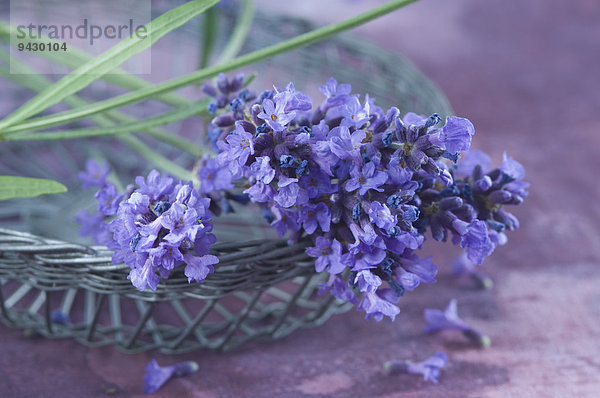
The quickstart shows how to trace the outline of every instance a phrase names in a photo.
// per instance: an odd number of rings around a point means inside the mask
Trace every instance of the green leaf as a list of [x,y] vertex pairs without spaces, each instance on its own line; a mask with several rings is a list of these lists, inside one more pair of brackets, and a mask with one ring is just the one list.
[[[0,76],[3,76],[37,93],[53,83],[44,76],[35,74],[33,70],[19,61],[13,59],[13,66],[28,74],[12,74],[5,68],[0,68]],[[205,153],[211,152],[206,148],[195,144],[175,134],[168,131],[156,128],[147,128],[142,131],[155,139],[166,143],[193,155],[198,157]],[[102,127],[115,126],[114,121],[122,123],[137,121],[132,117],[116,111],[110,111],[103,114],[92,115],[90,118],[97,124]],[[86,106],[89,102],[75,95],[64,98],[63,102],[71,107]],[[7,54],[0,48],[0,58],[3,58]],[[158,158],[157,153],[153,157]]]
[[53,180],[8,176],[0,176],[0,200],[19,198],[34,197],[46,194],[53,194],[66,192],[67,188],[63,185]]
[[206,109],[211,99],[204,98],[187,106],[152,117],[142,120],[125,123],[115,126],[81,129],[74,129],[62,131],[57,131],[37,133],[30,133],[14,134],[4,137],[4,141],[17,141],[48,140],[69,139],[87,137],[125,134],[171,123],[191,116],[197,114],[201,111]]
[[233,31],[225,48],[221,54],[219,59],[219,63],[224,63],[234,58],[240,51],[248,35],[254,16],[254,8],[252,0],[244,0],[242,6],[239,19],[237,20]]
[[[238,69],[295,49],[327,38],[365,23],[417,1],[418,0],[393,0],[381,6],[377,7],[357,16],[336,24],[326,26],[298,36],[294,38],[241,56],[223,64],[206,68],[195,72],[141,89],[82,107],[54,115],[34,119],[30,125],[40,125],[46,123],[59,124],[69,122],[112,109],[125,106],[149,99],[159,95],[198,83],[223,73]],[[204,112],[202,116],[208,116],[208,112]]]
[[45,90],[0,122],[0,134],[6,128],[34,115],[58,103],[66,97],[77,92],[96,80],[102,75],[119,66],[132,56],[145,50],[165,35],[197,16],[221,0],[196,0],[185,4],[160,16],[146,25],[147,36],[133,35],[117,44],[106,52],[81,66]]

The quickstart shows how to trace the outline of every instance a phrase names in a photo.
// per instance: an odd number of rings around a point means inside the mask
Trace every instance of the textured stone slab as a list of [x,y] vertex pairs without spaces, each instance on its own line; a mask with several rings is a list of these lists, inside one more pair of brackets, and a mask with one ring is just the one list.
[[[301,331],[273,344],[252,344],[227,355],[201,352],[176,358],[152,354],[124,355],[111,348],[88,349],[70,341],[27,340],[21,332],[0,327],[0,397],[60,396],[64,397],[105,396],[104,387],[117,387],[117,396],[140,396],[144,366],[154,356],[161,365],[194,358],[200,365],[200,371],[192,377],[170,381],[156,396],[175,397],[545,397],[600,397],[600,216],[598,175],[600,142],[598,114],[600,107],[600,3],[593,0],[508,2],[500,0],[463,0],[450,2],[431,0],[418,3],[359,30],[388,48],[404,52],[445,90],[458,115],[470,117],[477,129],[474,146],[491,152],[494,160],[499,162],[503,148],[524,164],[533,188],[525,206],[517,211],[523,228],[510,236],[510,245],[499,249],[484,267],[496,280],[495,290],[484,292],[471,289],[469,282],[451,279],[447,266],[453,250],[434,252],[442,271],[437,285],[421,287],[403,299],[402,312],[395,322],[364,322],[361,315],[355,311],[336,317],[318,329]],[[492,348],[477,350],[460,335],[447,332],[431,337],[421,334],[423,308],[443,307],[452,297],[458,298],[460,315],[492,336]],[[380,365],[389,359],[421,359],[442,349],[451,357],[436,386],[409,375],[384,376]],[[346,0],[327,1],[305,0],[296,12],[304,15],[317,7],[322,21],[334,21],[375,3]],[[264,7],[292,9],[275,0],[256,1]]]

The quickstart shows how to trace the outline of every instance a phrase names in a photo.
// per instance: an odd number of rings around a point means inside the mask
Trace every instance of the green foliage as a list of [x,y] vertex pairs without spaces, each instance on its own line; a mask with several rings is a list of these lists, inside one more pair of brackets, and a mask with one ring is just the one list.
[[148,48],[162,37],[205,11],[221,0],[195,0],[174,9],[158,17],[146,25],[146,36],[133,35],[125,39],[104,53],[84,64],[45,90],[0,122],[0,134],[6,128],[41,112],[58,103],[68,96],[77,92],[96,80],[100,76],[114,69],[136,54]]
[[46,194],[53,194],[66,192],[67,188],[63,185],[57,182],[52,180],[31,178],[10,176],[0,176],[0,200],[4,200],[8,199],[34,197]]

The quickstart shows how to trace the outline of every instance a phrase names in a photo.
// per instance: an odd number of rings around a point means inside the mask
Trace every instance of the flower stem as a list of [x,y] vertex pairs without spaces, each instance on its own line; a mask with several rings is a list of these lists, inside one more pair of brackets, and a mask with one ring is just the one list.
[[[53,125],[65,123],[84,118],[97,113],[143,101],[156,96],[207,80],[221,73],[227,72],[271,58],[275,56],[322,40],[370,21],[417,1],[418,0],[394,0],[342,22],[319,28],[291,39],[244,55],[222,64],[210,67],[148,87],[140,89],[102,101],[97,102],[72,110],[52,115],[36,118],[37,126]],[[11,131],[9,126],[4,128],[3,133]],[[209,118],[208,109],[202,115]]]

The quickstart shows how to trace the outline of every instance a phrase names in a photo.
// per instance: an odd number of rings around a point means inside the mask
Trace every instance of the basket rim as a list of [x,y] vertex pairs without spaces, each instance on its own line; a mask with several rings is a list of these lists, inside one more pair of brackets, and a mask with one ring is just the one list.
[[290,244],[284,239],[253,240],[241,243],[229,242],[213,245],[210,253],[220,258],[220,263],[215,266],[215,272],[211,274],[201,283],[190,283],[183,273],[183,267],[176,267],[168,279],[161,279],[155,291],[140,291],[134,288],[126,277],[130,269],[126,264],[112,264],[110,255],[112,251],[103,246],[88,246],[51,239],[28,233],[4,228],[0,228],[0,278],[21,280],[41,289],[52,291],[63,290],[73,287],[82,288],[99,293],[112,294],[122,294],[148,301],[158,301],[169,300],[176,296],[208,299],[223,296],[239,289],[262,289],[295,277],[315,273],[314,262],[304,251],[309,244],[307,239]]

